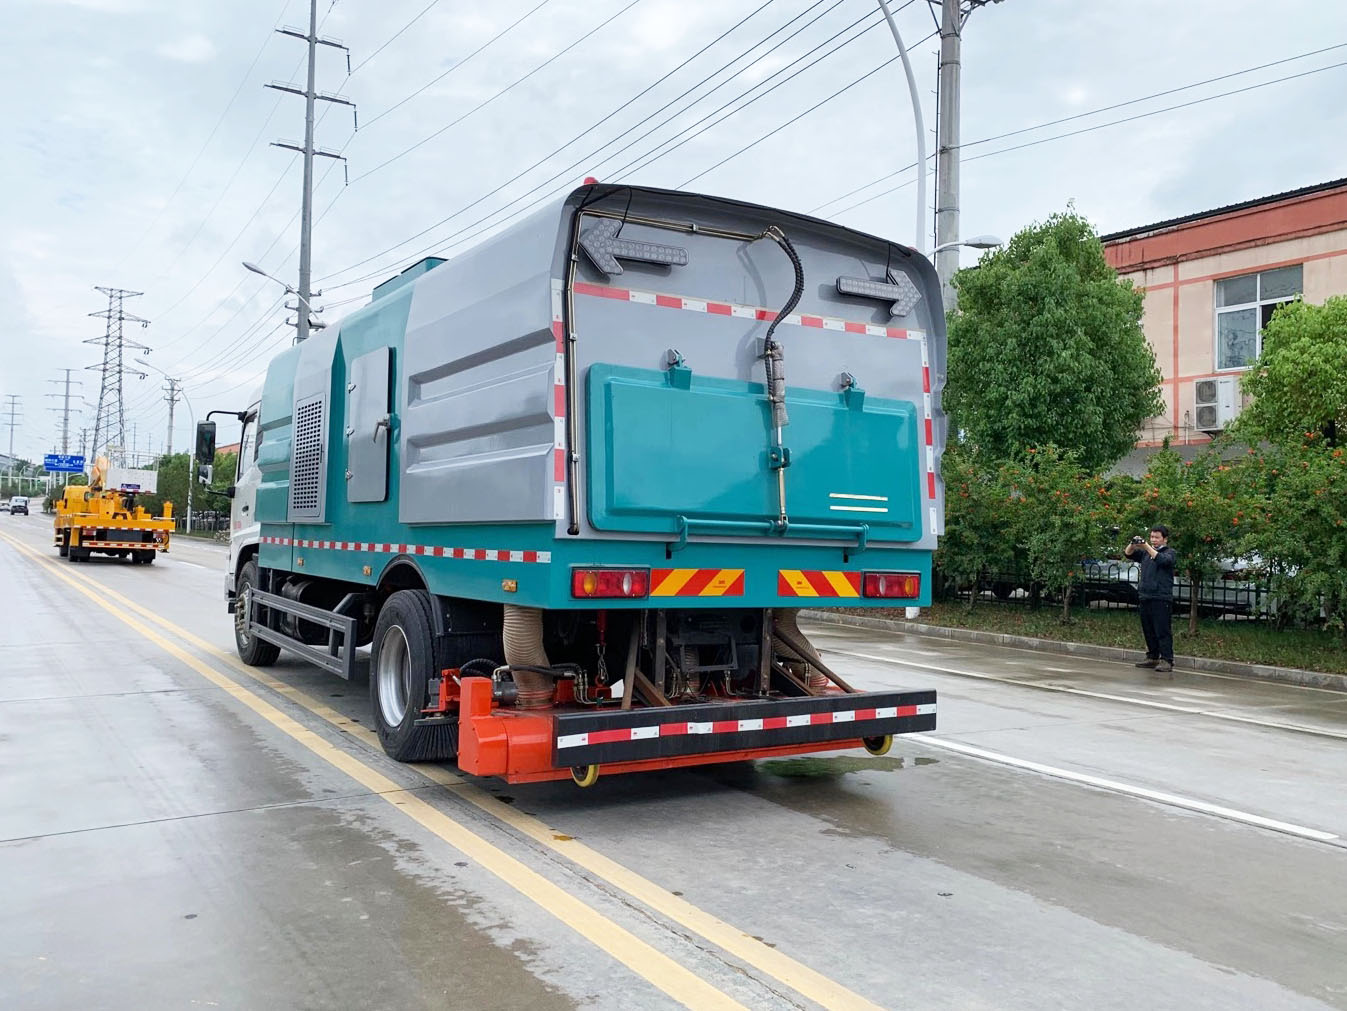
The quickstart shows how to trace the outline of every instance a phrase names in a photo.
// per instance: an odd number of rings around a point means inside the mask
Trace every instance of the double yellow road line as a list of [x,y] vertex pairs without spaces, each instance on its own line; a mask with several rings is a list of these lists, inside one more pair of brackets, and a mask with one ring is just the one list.
[[[374,765],[340,748],[178,644],[183,642],[343,731],[370,751],[381,751],[375,734],[306,694],[243,663],[233,656],[88,576],[73,574],[7,533],[0,533],[0,539],[249,709],[279,730],[459,851],[673,999],[692,1009],[742,1009],[743,1005],[635,935],[379,771]],[[487,792],[440,766],[418,765],[416,771],[541,846],[553,852],[757,970],[825,1008],[878,1009],[878,1005],[659,886],[599,852],[500,801]]]

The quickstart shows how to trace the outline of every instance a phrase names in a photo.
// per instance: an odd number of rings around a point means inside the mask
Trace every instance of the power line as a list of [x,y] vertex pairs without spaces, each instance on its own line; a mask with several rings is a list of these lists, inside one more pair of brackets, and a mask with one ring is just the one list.
[[960,149],[987,143],[1069,122],[1158,98],[1190,90],[1207,85],[1347,47],[1347,43],[1340,43],[1274,61],[1160,91],[1155,93],[1053,120],[986,137],[959,145]]
[[[552,0],[540,0],[542,1],[504,29],[489,39],[470,54],[424,85],[367,121],[366,127],[383,118],[460,68],[550,2]],[[365,60],[360,66],[369,61]]]
[[[1050,136],[1037,139],[964,158],[965,163],[1028,148],[1053,141],[1068,138],[1186,108],[1320,73],[1325,71],[1347,67],[1347,60],[1298,73],[1172,105]],[[914,166],[909,166],[870,182],[841,197],[829,201],[819,207],[836,202],[854,193],[884,181]],[[899,186],[873,195],[834,214],[841,214],[895,191]],[[1086,116],[1147,100],[1143,98],[1113,105],[1081,115]],[[1007,136],[1041,128],[1050,124],[1040,124],[1034,127],[1029,127],[1000,135]],[[969,147],[996,138],[984,138],[962,146]],[[1198,87],[1207,81],[1185,87]],[[1171,89],[1167,94],[1184,89]]]
[[[633,103],[693,61],[727,36],[770,4],[772,0],[766,2],[714,39],[691,56],[681,62],[671,70],[632,98],[596,121],[584,130],[530,166],[487,193],[483,194],[453,213],[416,233],[401,240],[390,247],[320,278],[320,282],[328,280],[340,274],[380,258],[394,251],[401,246],[425,235],[458,216],[470,210],[484,200],[492,196],[524,176],[607,121],[613,116],[629,107]],[[570,171],[580,164],[598,153],[635,127],[631,127],[615,138],[606,142],[590,152],[545,182],[535,186],[511,203],[516,202],[542,186],[546,186],[560,175]],[[732,60],[715,71],[688,91],[693,90],[736,61]],[[686,91],[669,102],[651,115],[657,115],[671,104],[689,93]],[[750,52],[759,45],[761,41],[751,46],[745,52]],[[817,6],[825,0],[818,0],[813,6]],[[769,38],[777,32],[773,32],[766,37]],[[798,15],[790,20],[795,21]]]
[[350,71],[350,76],[356,74],[367,64],[381,53],[384,49],[408,30],[427,13],[439,4],[442,0],[430,0],[432,1],[403,26]]
[[[531,193],[535,193],[544,189],[556,180],[567,174],[582,162],[576,162],[552,176],[549,180],[534,186],[529,190],[492,211],[444,237],[436,241],[431,245],[413,254],[405,254],[394,262],[400,262],[408,258],[408,256],[415,257],[420,256],[428,252],[442,248],[448,245],[458,245],[467,240],[475,237],[505,222],[516,218],[521,214],[536,206],[552,196],[561,189],[565,189],[566,185],[548,192],[526,204],[522,207],[508,215],[500,221],[486,227],[471,231],[473,229],[494,217],[500,214],[512,206],[528,198]],[[323,280],[327,280],[347,271],[376,259],[406,243],[434,229],[476,206],[479,201],[474,201],[426,229],[425,229],[408,239],[403,240],[383,252],[367,258],[340,270],[326,276]],[[858,38],[865,32],[863,31],[852,38],[847,40],[839,45],[830,50],[817,60],[803,66],[798,67],[786,77],[766,89],[762,94],[755,97],[754,101],[770,93],[795,77],[813,67],[824,58],[838,51],[846,45]],[[765,85],[775,77],[784,72],[790,68],[782,68],[764,80],[752,86],[734,98],[722,105],[708,116],[704,116],[697,124],[693,124],[694,127],[699,124],[704,122],[709,116],[713,116],[727,108],[740,99]],[[868,13],[850,24],[823,42],[817,45],[802,56],[800,59],[806,58],[819,50],[860,23],[874,16],[874,14]],[[383,267],[362,276],[346,281],[334,286],[338,288],[361,282],[380,275],[390,268]],[[711,94],[718,89],[713,90],[695,100],[684,109],[665,120],[663,125],[671,121],[679,115],[686,111]],[[606,162],[629,148],[649,134],[652,131],[648,131],[642,137],[628,144],[602,159]],[[625,166],[618,172],[624,171],[642,157],[645,157],[656,151],[665,144],[669,143],[668,139],[657,144],[643,155],[639,157]],[[718,125],[730,118],[752,102],[745,104],[732,112],[706,127],[699,133]],[[690,136],[672,148],[657,155],[646,162],[647,165],[669,153],[692,137]],[[768,55],[781,45],[779,44],[755,59],[749,66],[752,66]],[[764,41],[766,41],[778,32],[774,31],[767,36],[768,37],[751,47],[745,52],[750,52]],[[719,69],[722,70],[736,62],[737,58]],[[869,27],[874,27],[881,23],[877,20]],[[741,69],[740,73],[749,68],[746,67]],[[709,76],[714,77],[719,70]],[[705,83],[706,79],[699,83]],[[606,143],[603,147],[609,146]],[[458,238],[463,235],[465,238]],[[720,82],[723,84],[728,82]],[[692,134],[695,136],[700,134]]]
[[525,74],[458,117],[390,158],[355,177],[354,182],[358,182],[393,163],[432,140],[497,100],[596,34],[643,0],[630,0],[627,4],[594,28],[587,31],[568,45]]

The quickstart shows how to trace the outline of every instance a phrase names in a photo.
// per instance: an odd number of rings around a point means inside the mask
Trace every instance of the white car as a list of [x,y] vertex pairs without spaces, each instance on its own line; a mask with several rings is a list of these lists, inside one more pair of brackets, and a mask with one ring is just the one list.
[[12,514],[17,514],[21,513],[25,516],[29,514],[29,501],[27,497],[23,496],[14,496],[9,500],[8,507],[8,511]]

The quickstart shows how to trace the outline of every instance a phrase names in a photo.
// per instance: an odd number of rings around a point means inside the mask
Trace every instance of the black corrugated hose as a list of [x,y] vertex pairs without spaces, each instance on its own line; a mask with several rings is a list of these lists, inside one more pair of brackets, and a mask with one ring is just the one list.
[[782,320],[796,308],[804,292],[804,273],[802,263],[792,243],[778,226],[772,224],[762,233],[762,237],[771,239],[785,252],[792,264],[795,275],[795,283],[791,296],[769,325],[765,338],[763,355],[767,380],[767,391],[773,414],[773,428],[780,429],[789,423],[785,402],[786,385],[783,348],[774,338],[775,330]]

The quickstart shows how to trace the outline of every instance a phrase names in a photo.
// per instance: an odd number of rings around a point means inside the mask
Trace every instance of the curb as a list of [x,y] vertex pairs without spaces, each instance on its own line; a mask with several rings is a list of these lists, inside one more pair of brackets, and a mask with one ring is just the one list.
[[[1132,663],[1141,651],[1095,645],[933,625],[908,621],[806,609],[800,611],[800,617],[823,623],[921,635],[957,641],[1006,646],[1036,651]],[[1303,686],[1347,691],[1347,675],[1182,655],[1176,655],[1175,666],[1202,672],[1219,673],[1256,680],[1297,684]]]

